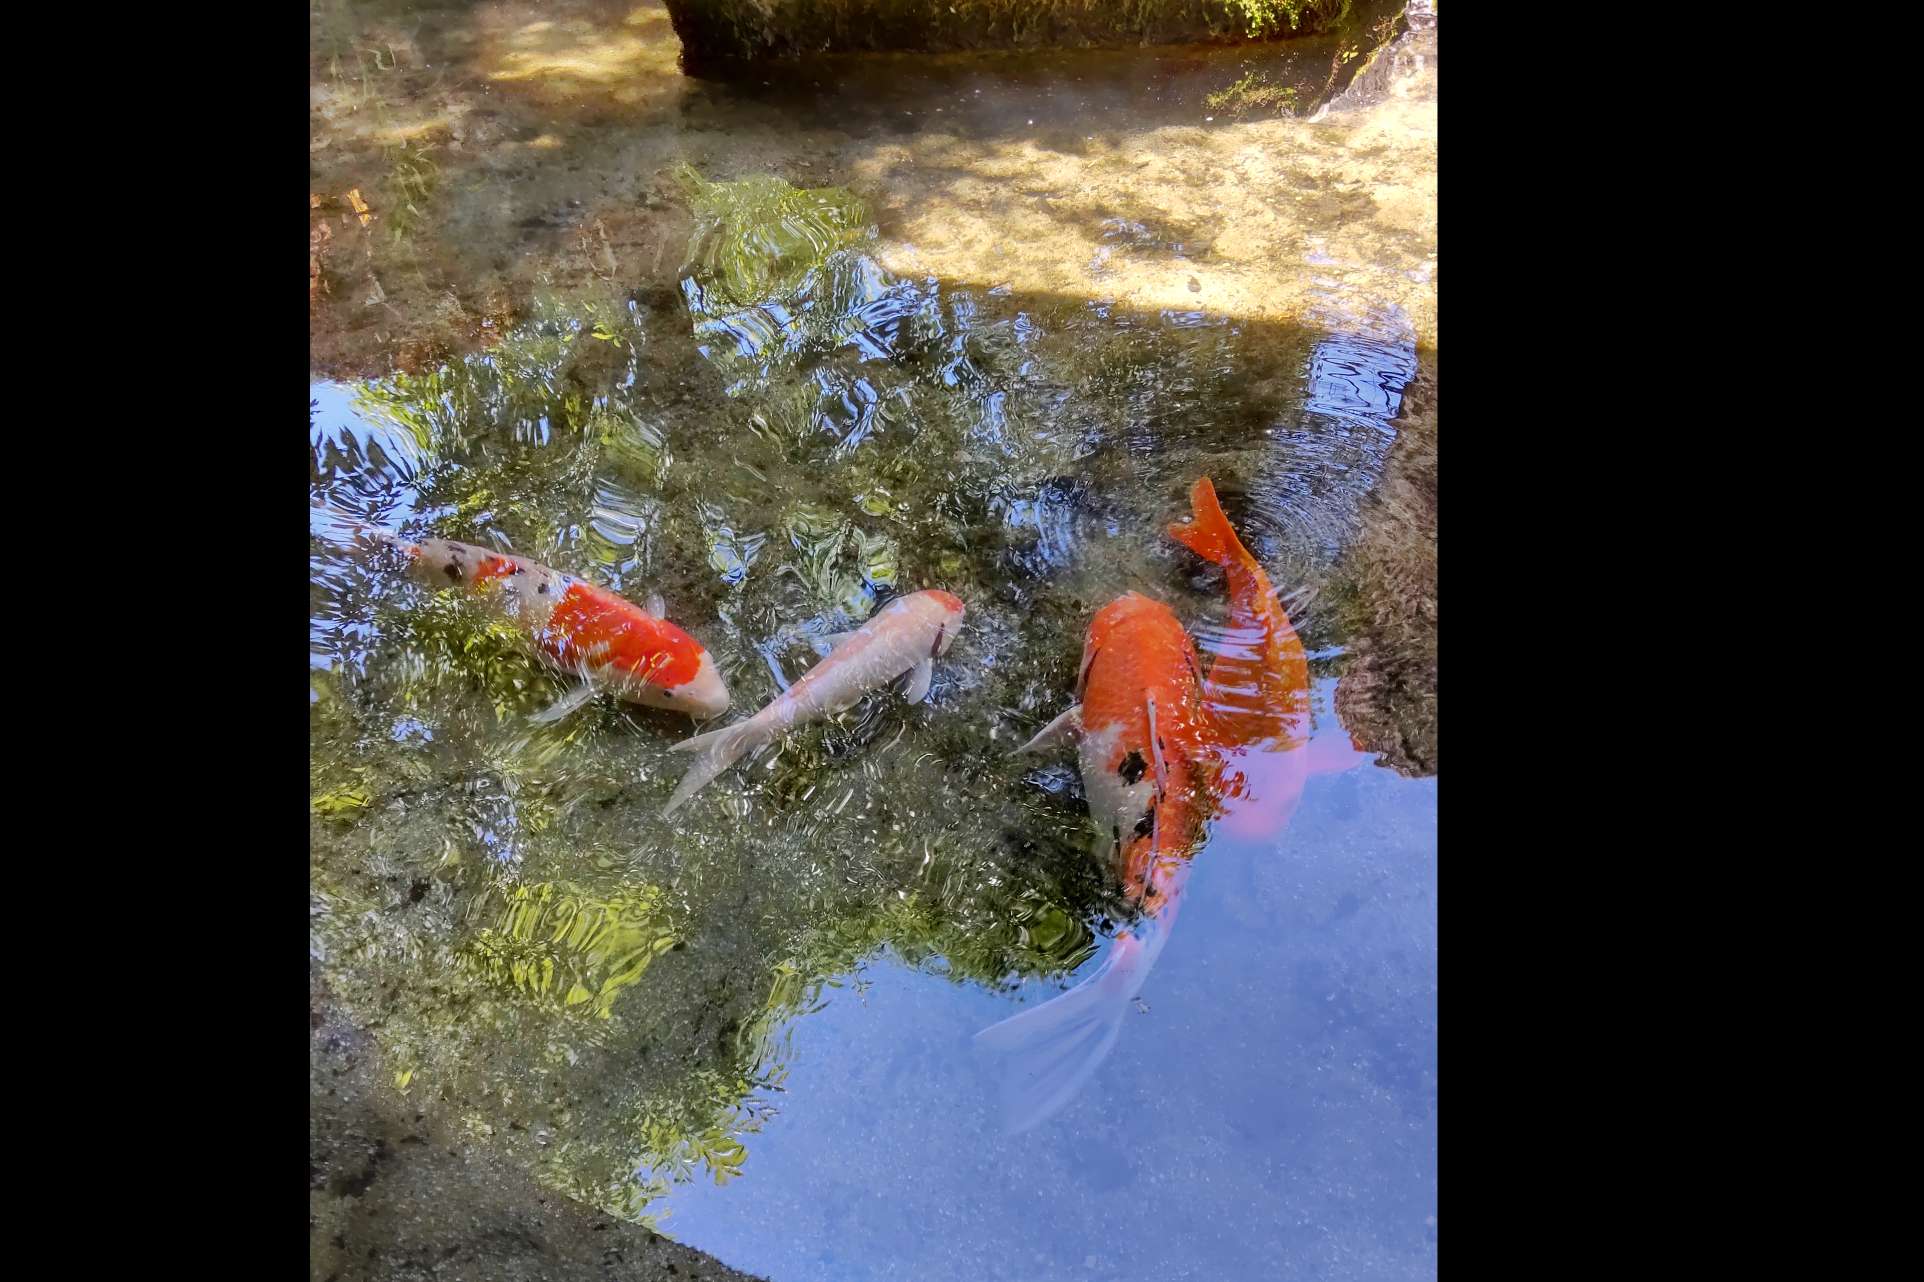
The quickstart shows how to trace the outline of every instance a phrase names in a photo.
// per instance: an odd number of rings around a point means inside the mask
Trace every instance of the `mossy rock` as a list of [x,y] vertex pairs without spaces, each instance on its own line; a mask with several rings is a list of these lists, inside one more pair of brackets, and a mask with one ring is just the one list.
[[1354,596],[1345,612],[1352,637],[1350,665],[1339,683],[1336,700],[1341,720],[1360,748],[1378,754],[1378,762],[1413,778],[1437,774],[1437,597],[1436,354],[1432,348],[1419,351],[1417,377],[1404,389],[1396,442],[1376,491],[1362,509],[1362,529],[1348,557]]
[[693,75],[724,68],[729,64],[791,58],[816,53],[874,51],[933,52],[988,49],[1021,49],[1268,39],[1325,32],[1348,15],[1353,0],[664,0],[683,47],[683,67]]

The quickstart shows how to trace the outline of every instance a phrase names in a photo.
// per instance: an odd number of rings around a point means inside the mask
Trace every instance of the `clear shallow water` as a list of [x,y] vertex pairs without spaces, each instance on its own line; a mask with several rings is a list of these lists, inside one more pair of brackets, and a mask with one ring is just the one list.
[[[1435,1273],[1435,783],[1375,769],[1312,785],[1280,851],[1214,841],[1198,859],[1179,922],[1110,1058],[1083,1095],[1055,1121],[1016,1137],[1002,1137],[968,1037],[1008,1013],[1007,999],[911,972],[884,958],[865,966],[866,993],[840,992],[798,1027],[781,1120],[759,1137],[748,1174],[727,1189],[693,1183],[669,1196],[674,1232],[748,1270],[784,1278],[1201,1278],[1426,1277]],[[1043,1001],[1054,989],[1038,984],[1021,995]]]
[[[897,592],[943,586],[970,602],[970,620],[921,707],[886,693],[721,779],[672,825],[657,814],[684,762],[665,749],[693,729],[685,717],[598,705],[548,728],[526,721],[565,687],[462,602],[400,583],[375,558],[315,540],[312,560],[313,946],[342,1002],[373,1027],[399,1092],[569,1193],[773,1277],[1110,1277],[1149,1266],[1177,1276],[1406,1277],[1434,1272],[1435,782],[1373,767],[1313,781],[1281,842],[1251,848],[1218,838],[1199,854],[1180,922],[1113,1054],[1082,1097],[1038,1132],[999,1138],[967,1042],[973,1032],[1085,975],[1127,910],[1098,858],[1069,756],[1014,762],[1006,753],[1066,703],[1089,613],[1129,588],[1164,598],[1203,642],[1222,615],[1222,580],[1161,535],[1205,472],[1279,587],[1315,590],[1298,624],[1313,655],[1319,720],[1333,719],[1334,684],[1392,611],[1355,549],[1400,547],[1396,510],[1371,506],[1410,440],[1401,413],[1420,331],[1395,300],[1311,275],[1302,320],[1116,301],[1091,290],[1027,290],[908,270],[872,198],[763,178],[715,186],[694,169],[672,187],[686,224],[666,258],[672,289],[550,279],[479,352],[364,385],[317,380],[311,389],[312,495],[396,529],[503,545],[638,598],[652,591],[718,656],[745,715],[815,659],[814,637],[850,626]],[[1100,220],[1087,229],[1125,260],[1165,241]]]

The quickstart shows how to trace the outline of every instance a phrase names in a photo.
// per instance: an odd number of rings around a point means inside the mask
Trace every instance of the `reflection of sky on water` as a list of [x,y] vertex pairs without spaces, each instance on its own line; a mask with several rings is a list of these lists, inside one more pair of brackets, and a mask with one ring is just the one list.
[[1401,408],[1402,390],[1416,373],[1415,347],[1406,332],[1398,332],[1394,318],[1379,320],[1321,338],[1312,352],[1305,381],[1306,393],[1301,412],[1269,429],[1278,454],[1278,466],[1251,484],[1252,503],[1241,520],[1244,540],[1270,560],[1269,571],[1279,584],[1295,579],[1294,566],[1272,559],[1281,548],[1320,548],[1326,557],[1335,557],[1350,538],[1358,505],[1375,483],[1398,433],[1392,423]]
[[[752,1137],[742,1178],[721,1189],[696,1181],[669,1196],[666,1230],[740,1268],[790,1282],[858,1282],[862,1279],[1429,1278],[1435,1274],[1436,1156],[1436,784],[1371,767],[1310,781],[1294,823],[1275,848],[1257,849],[1218,839],[1197,860],[1180,920],[1112,1054],[1080,1097],[1040,1129],[1009,1139],[997,1132],[992,1092],[968,1050],[972,1034],[1016,1010],[1010,1000],[877,960],[866,969],[867,993],[837,990],[825,1010],[797,1021],[781,1115]],[[1024,997],[1044,1001],[1055,990],[1037,984]]]
[[[748,1137],[743,1177],[719,1189],[699,1177],[652,1208],[675,1236],[780,1282],[809,1279],[1426,1278],[1435,1275],[1435,784],[1369,768],[1310,782],[1291,828],[1272,849],[1218,839],[1199,857],[1177,925],[1115,1047],[1083,1095],[1042,1128],[1011,1139],[997,1133],[993,1094],[969,1048],[971,1036],[1022,1007],[878,958],[866,968],[867,994],[841,988],[822,1011],[797,1020],[779,1117]],[[932,354],[935,381],[964,393],[967,440],[1003,454],[1052,432],[1100,434],[1107,425],[1161,468],[1171,422],[1153,412],[1204,393],[1191,361],[1157,363],[1117,375],[1126,403],[1114,419],[1080,424],[1039,384],[1010,400],[993,342],[965,348],[965,331],[996,338],[971,294],[885,280],[845,253],[858,324],[828,326],[841,307],[814,309],[806,289],[791,312],[740,309],[696,323],[707,353],[740,392],[762,373],[745,360],[792,361],[803,437],[830,436],[852,450],[916,411],[915,384],[878,358],[915,345]],[[1331,332],[1291,363],[1304,398],[1270,429],[1274,463],[1252,477],[1237,509],[1244,533],[1285,590],[1346,540],[1348,520],[1382,468],[1414,354],[1407,339],[1366,325]],[[405,431],[354,409],[352,387],[313,385],[310,436],[321,473],[339,459],[328,494],[389,529],[426,514],[415,481],[426,461]],[[1040,580],[1073,568],[1092,536],[1119,534],[1105,495],[1068,475],[1039,480],[1012,470],[988,487],[988,511],[1013,532],[1003,564],[1012,580]],[[616,587],[641,585],[661,504],[629,484],[596,479],[588,539],[607,548]],[[770,535],[701,496],[693,506],[719,583],[747,579]],[[515,861],[523,839],[504,796],[487,786],[463,803],[471,839],[495,861]],[[315,611],[311,663],[358,662],[372,638]],[[1025,353],[1046,334],[1032,316],[1016,314],[1008,348]],[[329,569],[365,594],[373,568],[357,561]],[[1171,310],[1160,318],[1169,331],[1221,323]],[[1037,766],[1044,779],[1068,769],[1061,756]],[[1026,1001],[1043,1002],[1059,989],[1032,984]],[[514,429],[545,436],[545,417]]]
[[[355,404],[355,387],[317,380],[309,386],[311,467],[317,480],[328,478],[325,491],[344,513],[390,529],[414,509],[420,498],[412,482],[422,465],[416,441],[397,426],[361,412]],[[332,669],[338,655],[363,653],[374,635],[370,624],[332,616],[324,597],[316,599],[310,614],[310,669]],[[333,512],[317,507],[310,509],[310,530],[325,539],[351,537],[351,529]],[[315,560],[310,562],[310,582],[324,586],[353,571],[335,560]]]
[[310,384],[310,445],[317,474],[325,476],[331,465],[336,484],[329,487],[337,502],[379,523],[410,511],[420,496],[412,483],[423,462],[418,445],[406,431],[376,415],[365,415],[355,404],[356,387],[319,380]]
[[1360,335],[1338,334],[1319,341],[1312,358],[1305,412],[1361,420],[1364,425],[1386,427],[1399,411],[1401,390],[1415,374],[1415,349],[1407,342],[1392,343]]

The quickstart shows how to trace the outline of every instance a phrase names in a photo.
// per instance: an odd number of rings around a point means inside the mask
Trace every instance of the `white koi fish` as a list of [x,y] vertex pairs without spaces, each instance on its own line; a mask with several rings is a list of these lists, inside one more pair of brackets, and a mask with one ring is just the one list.
[[896,599],[854,632],[837,635],[834,651],[750,719],[679,742],[671,750],[703,754],[689,769],[664,808],[663,815],[671,815],[693,795],[748,752],[777,739],[794,726],[831,716],[856,704],[865,694],[907,673],[906,698],[919,703],[929,692],[934,660],[948,649],[958,631],[965,608],[962,601],[946,591],[925,590]]

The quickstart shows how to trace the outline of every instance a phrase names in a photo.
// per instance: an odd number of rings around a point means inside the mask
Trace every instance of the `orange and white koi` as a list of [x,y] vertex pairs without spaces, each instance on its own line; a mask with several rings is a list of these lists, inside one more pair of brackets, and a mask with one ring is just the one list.
[[1132,593],[1107,607],[1090,623],[1076,703],[1024,746],[1023,752],[1075,735],[1090,812],[1109,836],[1123,886],[1143,906],[1146,928],[1120,934],[1096,972],[1068,992],[977,1034],[977,1048],[1004,1058],[1002,1085],[1005,1120],[1012,1131],[1033,1127],[1067,1103],[1099,1066],[1119,1034],[1121,1019],[1168,939],[1190,864],[1209,818],[1220,816],[1227,831],[1272,838],[1291,817],[1309,774],[1348,768],[1368,758],[1340,736],[1312,739],[1307,655],[1265,572],[1236,535],[1205,476],[1191,490],[1193,520],[1169,526],[1171,537],[1227,570],[1230,626],[1204,678],[1189,639],[1168,609]]
[[466,587],[502,610],[532,639],[537,655],[550,667],[581,678],[581,683],[534,719],[556,721],[605,692],[635,704],[685,712],[699,720],[725,712],[731,698],[711,653],[689,634],[661,617],[665,609],[656,596],[647,610],[612,592],[517,555],[444,539],[407,540],[336,512],[358,538],[397,549],[408,558],[409,576],[436,587]]
[[1208,647],[1215,654],[1204,687],[1223,770],[1220,806],[1223,830],[1239,837],[1262,838],[1278,834],[1294,813],[1309,775],[1345,770],[1368,759],[1340,733],[1313,739],[1308,662],[1304,647],[1262,566],[1243,544],[1221,507],[1210,478],[1202,477],[1191,488],[1192,519],[1168,526],[1169,536],[1226,571],[1229,612],[1226,633]]
[[1067,993],[976,1034],[977,1049],[1007,1058],[1002,1081],[1005,1122],[1016,1132],[1044,1121],[1071,1098],[1101,1063],[1119,1034],[1122,1017],[1169,936],[1191,859],[1210,813],[1216,761],[1196,653],[1170,608],[1132,591],[1097,612],[1088,629],[1075,703],[1019,751],[1030,751],[1073,736],[1092,818],[1109,842],[1116,872],[1151,924],[1147,930],[1121,933],[1095,973]]
[[962,601],[946,591],[924,590],[896,599],[856,630],[829,638],[837,643],[831,653],[764,708],[745,721],[677,743],[672,750],[700,753],[662,811],[669,816],[705,785],[753,749],[774,741],[793,727],[830,716],[854,705],[867,693],[907,673],[906,699],[918,703],[929,693],[934,659],[947,651],[959,631],[965,608]]

